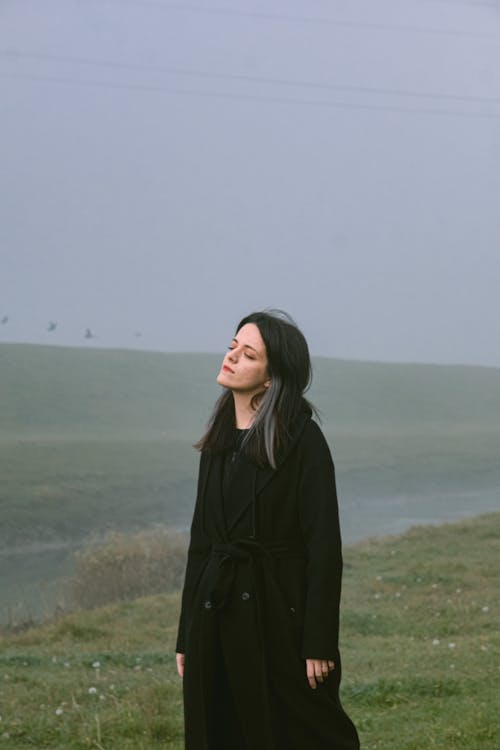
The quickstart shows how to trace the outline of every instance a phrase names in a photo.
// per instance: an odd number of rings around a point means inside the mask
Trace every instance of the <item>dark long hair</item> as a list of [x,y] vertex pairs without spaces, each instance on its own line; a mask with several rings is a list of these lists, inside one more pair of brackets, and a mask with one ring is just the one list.
[[[254,396],[252,405],[256,411],[256,416],[240,448],[244,454],[259,465],[270,465],[275,468],[292,435],[294,423],[302,410],[315,411],[303,395],[310,385],[312,377],[310,357],[307,343],[302,333],[291,317],[281,310],[268,310],[252,313],[241,320],[236,329],[236,333],[245,325],[251,323],[257,326],[266,348],[270,386]],[[221,454],[231,449],[235,422],[234,398],[230,389],[225,388],[216,403],[205,434],[195,445],[198,450]]]

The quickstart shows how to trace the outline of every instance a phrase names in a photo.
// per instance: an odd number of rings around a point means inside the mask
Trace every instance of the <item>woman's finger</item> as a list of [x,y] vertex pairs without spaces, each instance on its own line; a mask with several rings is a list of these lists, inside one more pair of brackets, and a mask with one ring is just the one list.
[[312,689],[316,689],[317,686],[315,676],[314,660],[310,659],[306,659],[306,671],[307,677],[309,684]]
[[314,665],[315,677],[317,682],[322,683],[324,680],[324,674],[322,664],[323,664],[322,660],[317,659],[319,660],[314,660]]
[[329,671],[333,671],[335,669],[335,665],[334,661],[330,660],[328,660],[328,667]]

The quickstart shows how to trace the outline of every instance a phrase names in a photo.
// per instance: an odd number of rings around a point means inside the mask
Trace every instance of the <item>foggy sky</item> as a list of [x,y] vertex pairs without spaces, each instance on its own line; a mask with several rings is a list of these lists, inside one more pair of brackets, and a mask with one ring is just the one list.
[[[287,309],[303,328],[314,354],[359,359],[500,365],[500,3],[476,0],[404,0],[384,1],[284,0],[178,3],[153,0],[0,0],[0,317],[10,316],[0,328],[0,340],[187,351],[219,351],[226,345],[240,316],[267,306]],[[84,328],[90,327],[98,338],[84,341]],[[45,330],[50,319],[59,324],[51,334]]]

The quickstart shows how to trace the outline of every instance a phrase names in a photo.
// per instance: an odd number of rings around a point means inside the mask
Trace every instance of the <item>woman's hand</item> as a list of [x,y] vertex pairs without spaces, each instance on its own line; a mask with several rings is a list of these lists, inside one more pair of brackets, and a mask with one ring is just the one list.
[[332,660],[316,659],[306,659],[306,671],[309,684],[312,689],[316,689],[318,683],[323,683],[331,671],[336,667]]
[[184,673],[185,655],[182,653],[176,653],[176,660],[178,675],[182,678]]

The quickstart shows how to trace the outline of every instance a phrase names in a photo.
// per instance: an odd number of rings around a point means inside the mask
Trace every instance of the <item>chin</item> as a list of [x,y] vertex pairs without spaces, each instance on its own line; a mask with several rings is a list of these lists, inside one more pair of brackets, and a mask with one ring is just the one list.
[[222,370],[218,375],[216,379],[216,382],[220,385],[224,387],[228,387],[227,379],[226,378],[225,374]]

